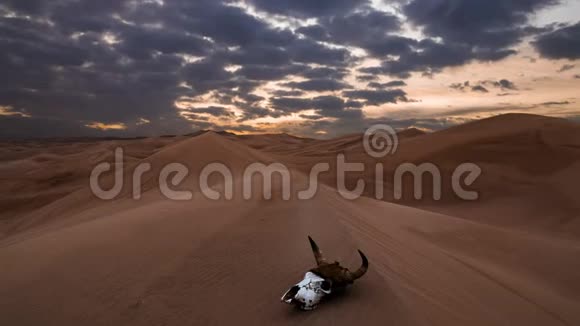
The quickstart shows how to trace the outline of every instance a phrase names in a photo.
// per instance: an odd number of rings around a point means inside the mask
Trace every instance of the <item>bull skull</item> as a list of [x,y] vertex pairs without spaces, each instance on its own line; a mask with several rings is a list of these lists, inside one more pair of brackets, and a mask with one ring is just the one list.
[[330,294],[335,290],[345,287],[364,275],[368,269],[368,261],[365,255],[359,249],[358,251],[362,259],[362,265],[357,271],[352,272],[348,269],[341,266],[338,262],[328,263],[314,240],[310,236],[308,237],[317,265],[317,266],[306,273],[302,281],[296,284],[285,293],[281,299],[285,303],[296,305],[303,310],[311,310],[315,308],[325,296]]

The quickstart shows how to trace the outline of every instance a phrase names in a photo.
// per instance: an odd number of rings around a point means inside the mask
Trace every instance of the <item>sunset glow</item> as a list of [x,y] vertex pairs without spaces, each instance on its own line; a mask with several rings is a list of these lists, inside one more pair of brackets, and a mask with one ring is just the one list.
[[[0,30],[4,59],[0,60],[6,78],[0,80],[0,123],[5,136],[23,136],[40,128],[48,135],[84,132],[91,135],[111,133],[128,136],[190,133],[201,129],[224,130],[241,133],[285,132],[312,137],[329,137],[360,131],[375,121],[390,121],[399,128],[414,127],[433,131],[451,123],[511,112],[531,113],[576,119],[580,116],[577,91],[580,87],[579,43],[580,26],[575,15],[580,8],[579,1],[534,0],[525,2],[411,0],[392,2],[377,0],[342,1],[314,6],[306,2],[269,2],[261,0],[219,1],[200,0],[193,3],[170,1],[121,1],[113,5],[90,5],[85,1],[60,7],[49,3],[36,8],[0,3]],[[31,35],[43,35],[42,41],[22,39],[15,26]],[[65,16],[80,18],[76,21],[66,20]],[[96,23],[81,24],[82,20]]]

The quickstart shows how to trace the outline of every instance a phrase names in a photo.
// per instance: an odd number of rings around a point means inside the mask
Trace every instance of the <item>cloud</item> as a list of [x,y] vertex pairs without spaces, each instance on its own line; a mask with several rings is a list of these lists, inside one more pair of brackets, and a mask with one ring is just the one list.
[[563,72],[571,70],[575,68],[577,66],[570,64],[565,64],[556,72]]
[[517,44],[526,33],[526,29],[529,17],[540,10],[553,5],[558,4],[559,0],[537,0],[515,1],[493,0],[466,0],[448,1],[412,0],[403,7],[403,11],[408,19],[417,26],[423,27],[423,32],[430,36],[440,37],[447,43],[459,43],[473,46],[479,49],[485,49],[497,52]]
[[538,105],[543,106],[548,106],[546,107],[553,106],[563,106],[568,105],[573,103],[569,101],[551,101],[549,102],[545,102]]
[[351,99],[360,100],[364,100],[366,105],[379,105],[389,103],[395,104],[399,102],[409,102],[406,92],[400,89],[393,89],[391,90],[362,90],[344,91],[343,95]]
[[353,123],[360,122],[364,117],[363,113],[355,103],[348,101],[336,96],[316,96],[318,97],[306,98],[299,98],[287,97],[273,98],[270,100],[272,109],[282,112],[286,114],[309,110],[313,110],[320,116],[332,118],[340,120],[347,120]]
[[506,79],[502,79],[498,81],[486,80],[488,81],[483,81],[483,84],[503,89],[513,90],[517,90],[518,89],[516,85],[512,82]]
[[542,35],[535,40],[533,44],[542,57],[550,59],[567,59],[574,60],[580,58],[580,23],[577,24],[558,29],[550,33]]
[[283,114],[279,112],[275,112],[269,109],[259,106],[249,105],[240,107],[243,108],[242,117],[238,118],[237,121],[240,122],[266,117],[270,116],[271,117],[279,117],[283,115]]
[[475,92],[488,93],[489,91],[484,87],[480,85],[476,85],[471,88],[471,90]]
[[100,122],[93,122],[85,124],[86,127],[94,129],[106,131],[109,130],[123,130],[127,129],[127,126],[123,123],[111,123],[107,124]]
[[304,93],[303,91],[297,90],[276,90],[270,93],[274,97],[298,97],[303,95]]
[[315,40],[359,47],[368,51],[371,55],[380,56],[405,54],[411,51],[411,45],[416,42],[411,39],[391,34],[401,30],[402,23],[397,16],[383,12],[367,9],[363,11],[349,14],[323,18],[319,19],[319,25],[313,25],[300,28],[296,31]]
[[[461,83],[454,83],[448,86],[454,90],[463,91],[470,90],[474,92],[489,93],[489,90],[485,86],[491,87],[498,88],[502,90],[518,90],[517,86],[512,82],[506,79],[502,79],[498,81],[494,80],[487,80],[483,81],[475,82],[466,81]],[[511,95],[504,92],[504,94],[498,94],[498,96]]]
[[265,65],[248,65],[244,66],[236,72],[236,75],[252,80],[263,81],[268,81],[279,80],[284,78],[290,75],[298,74],[304,71],[308,67],[301,65],[292,64],[276,67]]
[[[254,130],[243,122],[266,117],[277,118],[296,113],[306,116],[305,128],[322,128],[329,133],[359,130],[366,120],[362,110],[364,106],[411,101],[402,87],[412,75],[433,77],[447,67],[459,67],[474,61],[497,61],[516,53],[516,47],[524,37],[537,37],[534,45],[543,56],[570,58],[576,43],[575,26],[552,25],[541,27],[530,26],[527,18],[556,1],[527,0],[518,2],[471,0],[444,1],[418,0],[397,1],[392,12],[379,11],[367,0],[244,0],[240,2],[225,0],[176,0],[154,1],[115,0],[92,1],[88,0],[29,1],[7,0],[0,5],[0,108],[7,108],[0,114],[2,135],[120,135],[189,133],[191,129],[216,127],[214,121],[233,130]],[[516,90],[517,86],[508,80],[470,83],[457,88],[471,91]],[[422,33],[407,33],[409,23]],[[125,125],[124,130],[111,130],[108,126]],[[388,75],[392,81],[382,82]],[[553,48],[543,51],[546,44]]]
[[468,81],[467,81],[463,83],[454,83],[450,85],[449,84],[449,88],[456,90],[458,90],[462,91],[466,88],[470,86],[470,82]]
[[[468,63],[478,57],[471,47],[465,45],[457,44],[451,45],[441,44],[431,40],[423,40],[413,46],[415,50],[402,56],[397,59],[390,59],[386,60],[379,66],[362,68],[358,71],[368,74],[384,74],[404,79],[409,78],[412,72],[420,72],[430,74],[438,72],[442,69],[448,67],[460,66]],[[504,52],[505,57],[512,52]]]
[[166,30],[155,28],[141,28],[130,26],[124,26],[119,36],[122,41],[117,48],[121,52],[134,59],[138,59],[151,57],[156,53],[169,54],[188,53],[189,55],[202,56],[207,55],[210,51],[212,47],[212,43],[199,36],[195,35],[186,34],[181,31]]
[[301,76],[308,78],[326,78],[343,79],[348,73],[347,69],[338,67],[315,67],[317,68],[312,68],[301,73]]
[[517,95],[517,93],[512,93],[506,92],[508,93],[498,93],[497,96],[499,97],[503,97],[508,96]]
[[378,76],[376,75],[359,75],[357,76],[356,77],[357,81],[362,82],[366,82],[373,81],[378,79]]
[[407,85],[406,82],[405,82],[401,80],[394,80],[396,81],[392,81],[384,83],[372,82],[367,85],[367,87],[371,88],[380,89],[390,88],[397,87],[402,87]]
[[402,12],[411,23],[421,28],[423,33],[430,37],[419,41],[400,37],[394,38],[374,38],[382,45],[386,45],[386,51],[373,51],[373,47],[366,47],[373,55],[396,54],[398,58],[389,58],[379,66],[361,69],[362,73],[377,74],[385,74],[401,78],[409,78],[413,72],[419,72],[424,76],[432,76],[445,68],[464,65],[472,61],[498,61],[518,52],[513,48],[527,35],[543,32],[550,29],[532,27],[528,25],[528,18],[541,9],[558,3],[558,0],[531,0],[516,2],[508,2],[501,0],[467,0],[447,1],[413,0],[403,5]]
[[191,108],[187,111],[196,114],[207,114],[211,115],[215,117],[229,117],[234,116],[234,113],[227,108],[226,107],[216,106],[208,106],[210,107],[195,108]]
[[468,90],[474,92],[485,93],[489,93],[488,89],[481,85],[482,84],[475,85],[471,85],[469,81],[467,81],[463,83],[455,83],[448,86],[452,89],[460,91],[464,91]]
[[298,116],[304,119],[311,120],[319,120],[324,118],[323,116],[319,115],[310,115],[302,114]]
[[5,116],[16,116],[24,118],[29,118],[32,117],[25,112],[15,110],[13,107],[8,106],[6,107],[0,106],[0,117]]
[[307,0],[249,0],[247,1],[260,9],[271,13],[288,16],[309,17],[316,17],[334,15],[348,12],[361,5],[368,3],[368,0],[319,0],[315,1]]
[[41,13],[45,11],[48,5],[46,1],[40,0],[20,1],[18,0],[7,0],[3,2],[8,8],[18,12],[29,14],[37,14]]
[[295,62],[304,63],[311,63],[325,65],[337,65],[339,66],[348,64],[352,58],[350,52],[344,49],[331,48],[314,41],[306,39],[300,39],[290,45],[287,50]]
[[348,84],[334,79],[312,79],[307,81],[297,82],[290,82],[281,85],[284,87],[306,91],[315,91],[319,92],[328,91],[335,91],[340,90],[351,87]]

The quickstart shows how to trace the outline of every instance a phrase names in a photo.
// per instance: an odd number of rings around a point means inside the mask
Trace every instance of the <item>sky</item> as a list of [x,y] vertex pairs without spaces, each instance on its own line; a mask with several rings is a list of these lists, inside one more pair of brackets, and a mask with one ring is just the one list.
[[396,128],[414,127],[430,131],[508,112],[532,113],[580,120],[580,21],[580,0],[160,0],[3,0],[0,4],[0,138],[23,138],[83,136],[149,136],[190,133],[202,129],[223,130],[243,134],[284,132],[306,137],[330,137],[361,132],[375,123],[386,123]]

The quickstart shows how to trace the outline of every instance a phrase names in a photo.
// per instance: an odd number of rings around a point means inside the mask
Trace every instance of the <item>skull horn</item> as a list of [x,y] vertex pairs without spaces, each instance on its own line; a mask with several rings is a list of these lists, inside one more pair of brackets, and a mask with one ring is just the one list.
[[324,259],[323,255],[318,246],[313,239],[309,236],[308,237],[315,259],[318,266],[325,264],[326,264],[326,260]]
[[350,273],[349,277],[351,282],[352,282],[361,277],[367,272],[369,264],[368,265],[368,260],[362,251],[358,250],[359,253],[362,259],[362,264],[360,268],[357,271]]

